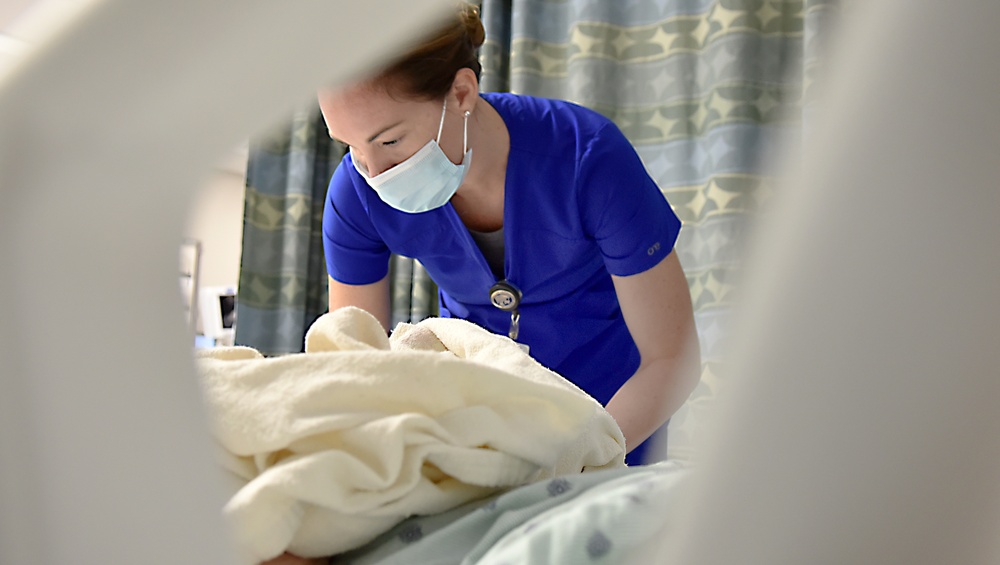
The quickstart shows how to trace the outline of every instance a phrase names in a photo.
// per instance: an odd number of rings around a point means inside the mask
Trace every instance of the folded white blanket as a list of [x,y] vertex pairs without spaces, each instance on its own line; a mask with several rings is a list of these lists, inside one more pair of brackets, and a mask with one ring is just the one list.
[[624,438],[612,418],[595,400],[524,353],[515,342],[458,319],[428,319],[416,325],[400,324],[388,339],[373,316],[357,308],[345,308],[323,316],[308,330],[305,353],[265,359],[253,349],[236,347],[200,351],[198,363],[224,466],[233,475],[235,492],[225,509],[239,546],[253,562],[268,559],[287,551],[309,557],[331,555],[362,545],[410,515],[437,513],[491,493],[553,475],[624,466]]

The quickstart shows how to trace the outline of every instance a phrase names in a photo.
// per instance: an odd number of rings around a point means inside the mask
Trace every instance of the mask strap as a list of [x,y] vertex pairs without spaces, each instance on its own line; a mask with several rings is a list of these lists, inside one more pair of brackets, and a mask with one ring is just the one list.
[[[471,114],[471,111],[466,111],[464,114],[463,151],[463,155],[468,152],[468,120]],[[440,144],[441,133],[442,135],[444,121],[446,114],[447,102],[447,98],[445,98],[442,110],[442,114],[439,125],[439,129],[436,141]]]
[[447,102],[447,98],[445,98],[443,106],[442,113],[439,125],[439,129],[436,140],[439,144],[440,139],[443,129],[444,120],[446,113]]
[[471,112],[467,110],[464,114],[464,122],[463,145],[463,155],[468,152],[468,122]]

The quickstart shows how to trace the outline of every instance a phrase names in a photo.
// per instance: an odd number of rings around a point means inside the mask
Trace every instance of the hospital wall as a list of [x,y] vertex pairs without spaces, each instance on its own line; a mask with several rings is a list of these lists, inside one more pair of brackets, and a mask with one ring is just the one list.
[[217,165],[202,181],[191,207],[184,236],[201,241],[202,251],[200,278],[200,286],[236,286],[238,282],[242,248],[243,218],[245,191],[246,151],[244,147],[221,159]]

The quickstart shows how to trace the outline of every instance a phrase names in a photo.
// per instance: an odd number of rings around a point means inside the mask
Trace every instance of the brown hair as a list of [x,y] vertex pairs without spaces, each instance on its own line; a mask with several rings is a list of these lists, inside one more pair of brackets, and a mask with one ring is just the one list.
[[485,31],[476,5],[461,1],[453,18],[435,33],[375,78],[374,82],[390,92],[410,97],[432,100],[444,98],[451,87],[457,72],[464,68],[472,69],[479,80],[481,69],[477,49],[485,42]]

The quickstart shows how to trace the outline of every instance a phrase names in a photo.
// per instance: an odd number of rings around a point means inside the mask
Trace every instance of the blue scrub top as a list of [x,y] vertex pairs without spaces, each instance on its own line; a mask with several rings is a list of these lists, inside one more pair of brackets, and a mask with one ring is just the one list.
[[[612,122],[596,112],[567,102],[499,93],[482,93],[482,99],[496,109],[510,133],[510,150],[506,172],[504,210],[505,278],[522,291],[519,343],[528,344],[532,356],[605,404],[638,367],[641,359],[623,318],[610,275],[631,276],[655,266],[672,251],[681,224],[628,141]],[[488,292],[497,279],[451,204],[418,214],[403,213],[383,203],[355,170],[347,154],[330,181],[323,221],[323,239],[329,275],[340,283],[360,285],[377,282],[387,275],[390,252],[419,260],[439,287],[441,315],[466,319],[499,334],[507,335],[511,315],[492,306]]]

